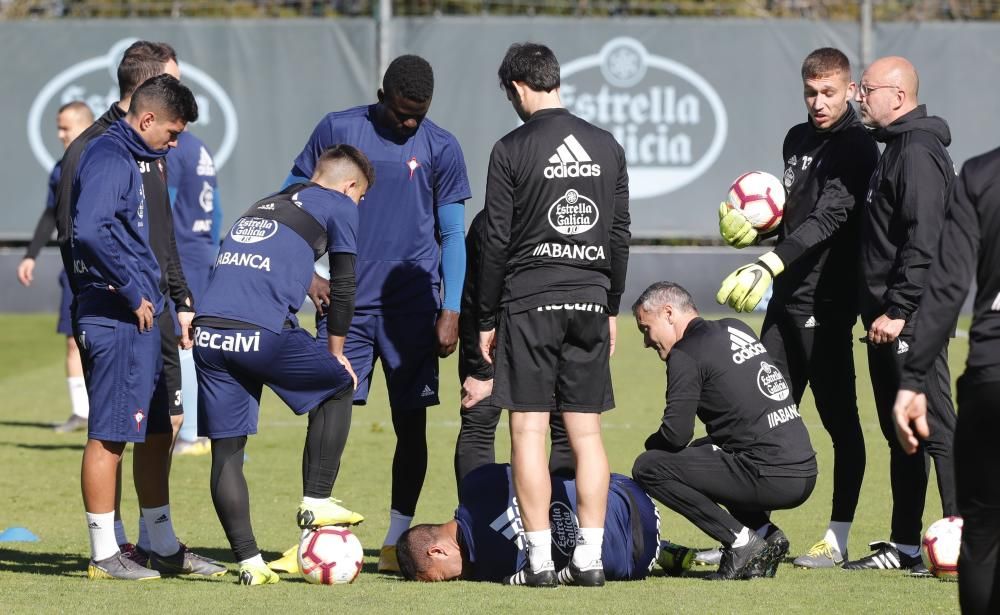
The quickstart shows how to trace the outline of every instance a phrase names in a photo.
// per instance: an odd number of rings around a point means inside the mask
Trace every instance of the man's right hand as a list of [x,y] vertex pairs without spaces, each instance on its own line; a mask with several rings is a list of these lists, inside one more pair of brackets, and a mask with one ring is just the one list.
[[721,236],[730,246],[741,249],[757,243],[758,234],[751,223],[740,209],[730,208],[726,202],[721,202],[719,210],[719,227]]
[[17,277],[20,283],[25,287],[29,287],[33,281],[33,272],[35,265],[35,259],[31,258],[24,258],[18,266],[17,271]]
[[324,313],[330,304],[330,281],[320,276],[314,272],[308,291],[308,296],[313,303],[317,311]]
[[358,380],[356,375],[352,367],[348,358],[343,354],[333,354],[334,358],[343,366],[350,375],[352,379],[353,383],[353,390],[357,390]]
[[136,309],[133,312],[137,318],[137,326],[140,332],[146,332],[152,330],[154,312],[152,303],[148,299],[144,298],[141,301],[140,306]]

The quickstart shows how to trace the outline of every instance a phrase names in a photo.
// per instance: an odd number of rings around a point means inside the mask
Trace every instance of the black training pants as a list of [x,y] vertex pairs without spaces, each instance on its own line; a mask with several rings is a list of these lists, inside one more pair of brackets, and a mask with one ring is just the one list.
[[963,537],[960,557],[959,594],[962,613],[975,615],[1000,613],[1000,513],[1000,453],[996,447],[996,436],[1000,431],[1000,382],[974,383],[968,372],[958,382],[959,419],[955,433],[955,462],[958,508],[964,520]]
[[922,522],[929,470],[929,458],[933,457],[944,516],[958,515],[956,500],[953,444],[956,416],[951,397],[951,387],[946,348],[938,355],[924,385],[928,403],[929,438],[921,443],[921,448],[915,455],[907,455],[900,446],[896,436],[893,415],[893,406],[900,384],[901,373],[912,339],[906,330],[894,343],[868,347],[869,368],[880,426],[890,448],[890,479],[893,502],[890,541],[906,545],[920,545],[922,533]]
[[788,376],[795,404],[800,405],[807,383],[812,390],[818,414],[831,439],[834,453],[832,510],[830,520],[838,522],[853,522],[864,477],[866,461],[865,446],[856,397],[852,323],[845,320],[838,321],[811,318],[813,327],[804,327],[804,319],[775,309],[768,311],[762,328],[761,341],[781,372]]
[[816,476],[780,476],[760,475],[757,467],[739,455],[728,452],[708,444],[686,447],[678,452],[659,450],[646,451],[637,458],[633,468],[633,478],[647,493],[687,519],[718,542],[729,546],[744,526],[756,530],[769,522],[769,511],[794,508],[806,501],[814,488]]
[[[456,443],[455,456],[454,461],[457,485],[461,485],[462,479],[471,471],[484,465],[495,463],[495,435],[502,409],[491,404],[491,398],[487,398],[472,408],[460,410],[461,426]],[[573,476],[575,472],[575,461],[567,436],[565,426],[559,413],[550,413],[550,434],[552,443],[549,464],[549,473],[564,476]]]

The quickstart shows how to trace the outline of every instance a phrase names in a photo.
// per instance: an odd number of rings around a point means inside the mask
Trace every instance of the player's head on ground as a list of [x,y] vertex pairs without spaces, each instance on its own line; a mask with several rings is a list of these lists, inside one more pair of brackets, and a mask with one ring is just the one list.
[[358,204],[370,187],[374,184],[375,176],[374,168],[365,154],[355,147],[345,144],[339,144],[326,149],[321,155],[318,160],[311,180],[325,188],[343,193]]
[[918,106],[919,79],[915,68],[907,59],[897,56],[882,57],[872,63],[863,73],[857,95],[863,122],[869,126],[879,128],[887,126]]
[[164,73],[172,76],[176,79],[180,79],[180,73],[175,50],[168,43],[144,41],[137,41],[127,48],[117,69],[117,75],[121,101],[129,100],[137,88],[147,80]]
[[65,149],[88,127],[94,122],[93,114],[88,105],[81,101],[72,101],[61,106],[57,113],[57,134]]
[[463,577],[464,564],[462,550],[457,539],[457,523],[453,520],[443,524],[422,524],[414,526],[405,532],[396,543],[397,557],[401,573],[406,579],[427,582],[433,582],[454,580]]
[[176,146],[178,136],[185,128],[188,123],[196,121],[198,117],[197,103],[192,92],[174,77],[168,74],[161,74],[146,81],[134,91],[126,119],[151,149],[160,150]]
[[507,51],[498,70],[498,76],[500,84],[521,120],[526,121],[534,111],[541,107],[540,103],[554,96],[558,100],[558,92],[560,85],[560,64],[551,49],[541,44],[526,42],[512,44]]
[[389,130],[398,137],[405,139],[413,135],[429,111],[433,95],[434,85],[434,77],[432,67],[424,58],[414,55],[402,55],[392,60],[383,77],[382,88],[378,90],[377,120],[380,126]]
[[813,50],[803,61],[801,72],[803,84],[803,93],[808,112],[815,127],[821,130],[829,129],[841,119],[847,111],[851,101],[855,98],[857,86],[852,80],[850,63],[846,55],[838,49],[827,47]]
[[683,336],[684,332],[691,320],[698,316],[698,312],[690,293],[674,282],[662,281],[650,285],[633,304],[632,309],[639,331],[643,334],[645,347],[653,349],[657,352],[661,360],[665,361],[672,348]]

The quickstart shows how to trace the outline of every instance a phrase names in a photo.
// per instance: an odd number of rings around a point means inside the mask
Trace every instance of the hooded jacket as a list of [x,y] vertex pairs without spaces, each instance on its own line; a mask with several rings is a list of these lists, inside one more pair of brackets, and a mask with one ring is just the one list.
[[123,317],[139,307],[144,297],[151,302],[157,315],[163,308],[163,296],[159,288],[160,269],[150,244],[146,201],[140,165],[150,165],[166,154],[166,150],[155,150],[149,147],[135,130],[122,119],[111,125],[106,132],[89,143],[82,156],[74,178],[70,212],[71,218],[71,250],[73,261],[72,277],[77,294],[77,317],[104,316]]
[[886,146],[872,176],[861,222],[861,261],[862,279],[860,300],[862,321],[867,329],[880,315],[906,320],[906,329],[912,331],[928,270],[935,255],[945,215],[946,194],[955,176],[954,165],[946,148],[951,143],[950,128],[942,118],[927,115],[926,106],[920,105],[888,126],[874,131],[874,137]]

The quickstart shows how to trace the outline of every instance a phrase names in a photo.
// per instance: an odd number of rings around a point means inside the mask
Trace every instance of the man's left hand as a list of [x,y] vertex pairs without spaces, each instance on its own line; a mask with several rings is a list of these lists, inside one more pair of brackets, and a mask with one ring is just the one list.
[[439,313],[436,324],[436,332],[438,343],[438,357],[444,358],[450,355],[456,350],[458,341],[458,329],[459,313],[450,310],[442,309]]
[[739,268],[724,279],[716,297],[717,302],[721,304],[727,304],[738,312],[748,312],[753,310],[759,303],[767,291],[774,277],[783,271],[784,266],[780,258],[772,251],[761,256],[757,261]]
[[610,356],[613,356],[615,351],[616,346],[617,328],[617,316],[609,316],[609,326],[610,348]]
[[180,330],[180,335],[179,344],[180,348],[187,350],[193,348],[192,326],[195,316],[195,312],[182,311],[177,313],[177,319]]
[[485,380],[479,380],[468,375],[463,383],[461,393],[461,404],[463,409],[469,409],[488,397],[492,394],[493,384],[493,379]]
[[893,319],[884,313],[873,322],[868,332],[868,337],[871,342],[877,345],[894,342],[902,331],[905,325],[905,319]]
[[904,451],[908,454],[914,454],[919,448],[919,439],[926,439],[930,432],[926,417],[927,409],[927,400],[925,394],[905,389],[900,389],[894,402],[893,412],[897,438]]

